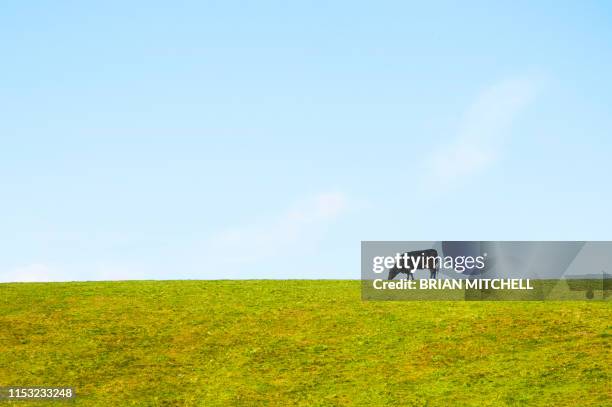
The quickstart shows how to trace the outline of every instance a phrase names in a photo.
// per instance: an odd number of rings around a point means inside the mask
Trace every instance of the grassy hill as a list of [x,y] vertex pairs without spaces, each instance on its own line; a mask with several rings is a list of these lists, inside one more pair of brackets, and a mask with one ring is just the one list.
[[[301,405],[305,406],[380,405],[516,405],[597,406],[612,405],[611,375],[612,303],[603,302],[362,302],[358,281],[149,281],[127,282],[0,284],[0,386],[73,386],[77,391],[76,405],[208,405]],[[19,405],[51,405],[47,402],[14,402]]]

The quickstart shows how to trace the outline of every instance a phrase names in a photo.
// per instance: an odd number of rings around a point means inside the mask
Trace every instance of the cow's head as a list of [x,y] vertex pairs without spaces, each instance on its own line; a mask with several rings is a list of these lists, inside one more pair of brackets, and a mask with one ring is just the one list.
[[398,268],[396,267],[394,267],[389,270],[388,280],[393,280],[399,273],[400,272]]

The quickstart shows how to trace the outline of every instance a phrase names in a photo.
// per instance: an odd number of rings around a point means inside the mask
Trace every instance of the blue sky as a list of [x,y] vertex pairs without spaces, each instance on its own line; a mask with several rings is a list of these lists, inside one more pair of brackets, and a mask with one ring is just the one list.
[[406,2],[39,2],[5,2],[0,18],[0,111],[0,243],[0,281],[220,278],[359,278],[360,240],[610,240],[612,231],[610,175],[612,171],[612,8],[604,2],[427,2],[419,5]]

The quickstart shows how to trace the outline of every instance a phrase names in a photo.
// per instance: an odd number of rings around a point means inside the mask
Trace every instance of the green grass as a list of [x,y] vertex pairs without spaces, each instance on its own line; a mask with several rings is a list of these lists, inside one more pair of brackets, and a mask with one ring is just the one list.
[[[243,405],[364,406],[395,405],[435,406],[462,405],[612,406],[611,374],[612,310],[611,302],[365,302],[361,300],[359,281],[174,281],[170,282],[137,282],[0,284],[0,386],[73,386],[78,394],[75,402],[64,404],[112,406],[131,405]],[[52,402],[15,402],[15,406],[48,405]]]

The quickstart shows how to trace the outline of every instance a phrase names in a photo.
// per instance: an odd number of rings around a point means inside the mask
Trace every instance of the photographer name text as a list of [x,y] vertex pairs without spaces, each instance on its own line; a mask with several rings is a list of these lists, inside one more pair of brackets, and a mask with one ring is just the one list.
[[506,279],[430,279],[410,280],[406,279],[394,281],[389,281],[381,279],[373,280],[373,287],[378,290],[389,290],[387,289],[406,290],[416,289],[425,290],[456,290],[473,289],[486,290],[490,289],[495,290],[533,290],[530,279],[511,279]]

